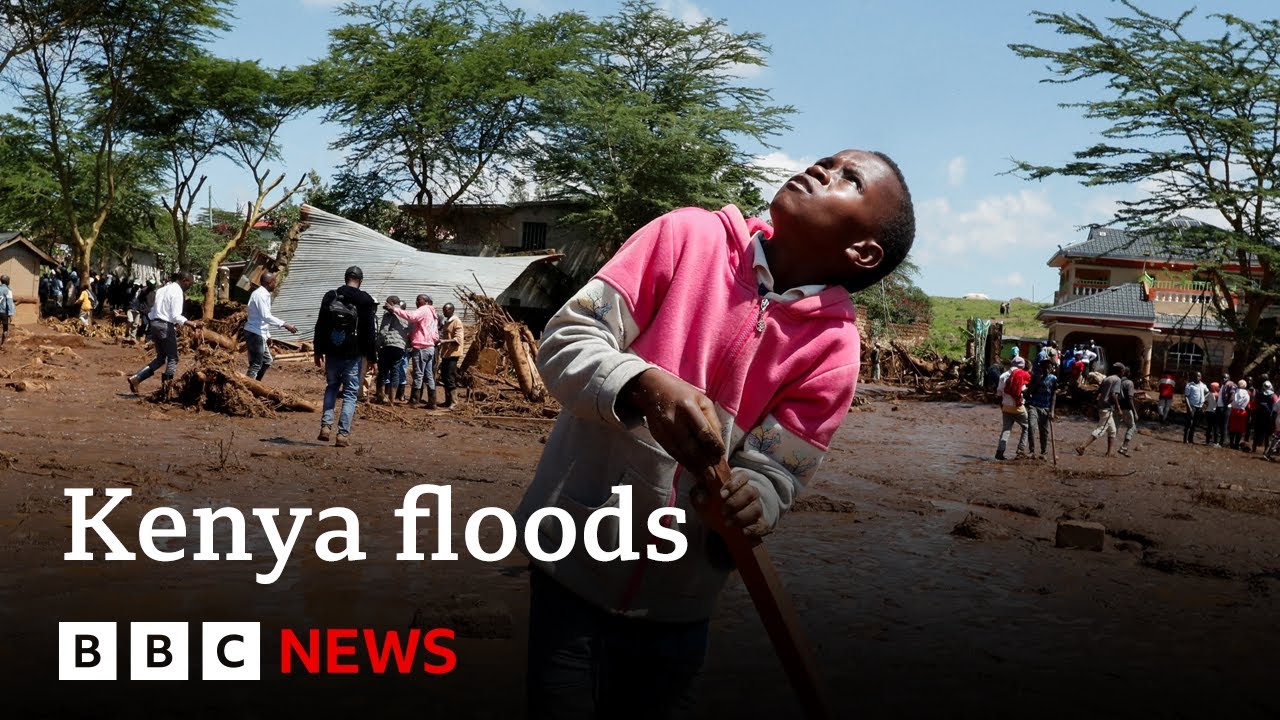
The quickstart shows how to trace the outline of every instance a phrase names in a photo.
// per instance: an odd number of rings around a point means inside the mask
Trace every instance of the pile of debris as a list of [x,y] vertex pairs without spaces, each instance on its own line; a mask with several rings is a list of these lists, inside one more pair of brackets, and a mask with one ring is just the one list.
[[459,287],[457,295],[478,320],[469,330],[469,341],[467,351],[459,366],[459,382],[465,389],[466,406],[472,414],[552,418],[558,414],[560,407],[546,389],[536,368],[537,342],[529,328],[511,317],[494,299],[471,292],[468,288]]
[[41,320],[42,324],[60,333],[117,341],[122,340],[130,336],[130,328],[123,316],[119,318],[113,315],[108,318],[98,319],[90,325],[86,325],[77,319],[60,320],[52,317],[46,317]]
[[185,355],[194,359],[194,365],[175,379],[169,387],[156,390],[149,398],[153,402],[172,402],[185,406],[240,417],[271,417],[277,411],[320,412],[315,403],[297,398],[279,389],[251,379],[243,375],[243,359],[232,341],[219,333],[206,329],[192,333],[185,333],[182,337],[188,348]]
[[[881,354],[881,379],[888,383],[915,388],[918,399],[941,401],[972,401],[980,398],[983,389],[973,384],[973,358],[962,361],[943,357],[931,351],[926,351],[925,355],[916,355],[897,341],[890,341]],[[869,374],[863,376],[864,381],[869,380]]]

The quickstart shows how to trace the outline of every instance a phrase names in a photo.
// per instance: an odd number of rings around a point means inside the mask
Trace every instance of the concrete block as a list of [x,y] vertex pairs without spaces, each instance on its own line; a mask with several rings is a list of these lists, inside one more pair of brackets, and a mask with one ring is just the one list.
[[1077,520],[1060,520],[1057,525],[1056,539],[1055,543],[1058,548],[1071,547],[1099,551],[1103,549],[1106,537],[1105,528],[1102,524],[1096,522]]

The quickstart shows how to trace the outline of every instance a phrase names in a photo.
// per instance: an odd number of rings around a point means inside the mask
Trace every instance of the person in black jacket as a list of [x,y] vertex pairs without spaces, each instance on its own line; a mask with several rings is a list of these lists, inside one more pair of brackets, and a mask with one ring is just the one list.
[[325,294],[321,304],[314,331],[314,359],[316,366],[326,371],[327,380],[319,440],[327,442],[331,438],[335,404],[340,389],[343,397],[335,447],[346,447],[349,443],[349,436],[361,382],[361,358],[367,360],[369,368],[377,370],[376,345],[375,302],[371,296],[360,289],[364,273],[357,265],[346,269],[344,285]]

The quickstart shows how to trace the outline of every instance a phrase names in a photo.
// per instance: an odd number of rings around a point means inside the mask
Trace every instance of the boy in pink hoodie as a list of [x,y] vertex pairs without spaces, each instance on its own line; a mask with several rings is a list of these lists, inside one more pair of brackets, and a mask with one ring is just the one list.
[[[688,208],[668,213],[641,229],[547,324],[538,355],[538,366],[550,391],[563,405],[532,482],[516,513],[522,525],[547,507],[568,513],[578,531],[572,550],[562,557],[547,554],[562,546],[562,524],[542,513],[536,527],[539,548],[522,547],[532,560],[528,685],[529,717],[668,717],[692,706],[692,683],[705,657],[710,615],[732,566],[718,532],[770,533],[816,470],[851,403],[859,369],[859,339],[850,292],[871,286],[902,263],[914,239],[914,213],[908,188],[897,165],[882,153],[847,150],[822,159],[784,184],[771,203],[772,226],[728,206],[717,212]],[[597,509],[622,506],[628,504],[640,554],[621,549],[618,522],[599,524],[600,549],[621,551],[617,560],[599,562],[587,553],[582,535],[588,516]],[[721,518],[702,519],[706,506],[694,480],[724,457],[733,469]],[[683,536],[687,550],[677,558],[647,559],[646,545],[672,550],[673,543],[647,534],[648,517],[661,507],[683,510],[685,521],[666,525]],[[626,501],[610,489],[621,485],[630,488]]]

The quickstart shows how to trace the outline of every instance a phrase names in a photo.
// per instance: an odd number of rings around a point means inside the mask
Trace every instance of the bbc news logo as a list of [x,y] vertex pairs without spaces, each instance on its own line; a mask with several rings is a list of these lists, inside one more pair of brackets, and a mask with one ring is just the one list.
[[[456,653],[442,641],[453,641],[455,631],[445,628],[425,629],[413,628],[404,633],[364,628],[312,628],[300,635],[289,628],[280,630],[280,674],[355,674],[367,669],[375,674],[424,672],[432,675],[449,674],[457,665]],[[129,642],[129,679],[182,681],[193,679],[189,670],[190,645],[188,622],[133,622],[128,624]],[[201,622],[200,680],[261,680],[261,624],[256,622]],[[117,680],[118,647],[116,622],[59,622],[59,680]]]
[[[189,679],[189,630],[187,622],[134,622],[128,624],[130,641],[129,664],[130,678],[136,680],[166,680],[183,681]],[[259,680],[261,668],[260,622],[206,622],[200,624],[202,636],[201,680]],[[117,680],[117,622],[59,622],[59,680]]]

